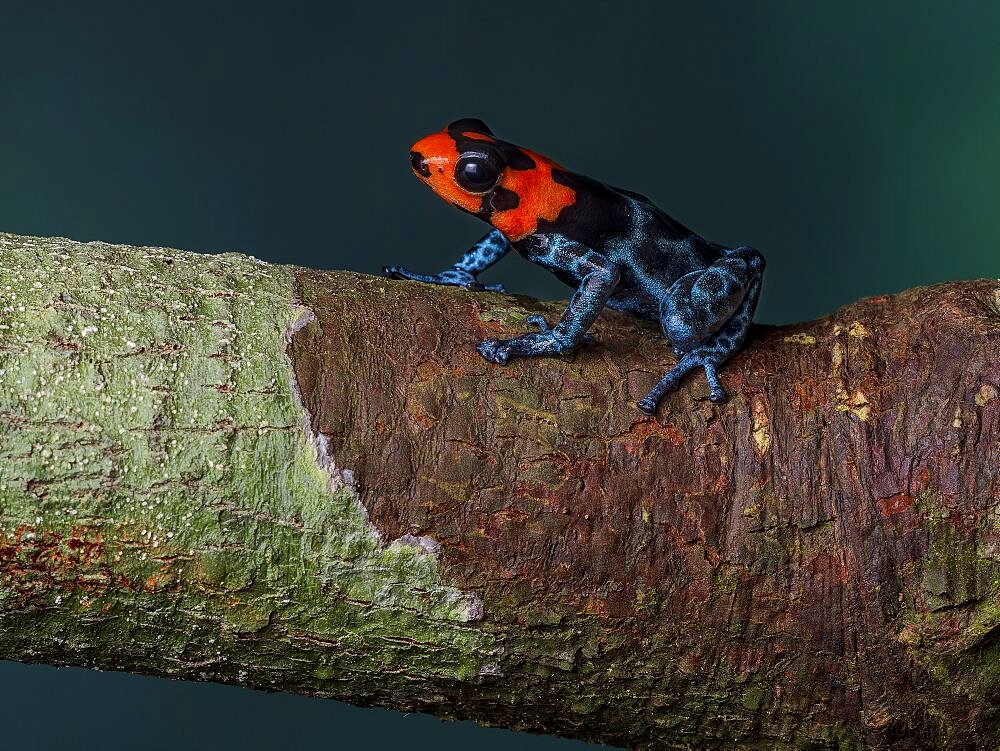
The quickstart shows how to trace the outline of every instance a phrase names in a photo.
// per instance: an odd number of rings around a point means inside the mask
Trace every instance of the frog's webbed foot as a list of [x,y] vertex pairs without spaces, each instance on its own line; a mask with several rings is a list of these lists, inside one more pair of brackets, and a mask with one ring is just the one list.
[[529,333],[508,340],[488,339],[479,343],[476,348],[486,360],[499,364],[506,364],[511,356],[538,356],[562,354],[571,352],[584,343],[596,343],[596,338],[585,332],[575,336],[565,333],[558,327],[550,327],[542,315],[532,315],[525,318],[526,322],[540,328],[540,333]]
[[504,365],[508,362],[510,354],[510,349],[507,341],[495,339],[488,339],[482,341],[477,344],[476,349],[484,359],[495,364]]
[[506,364],[511,356],[521,356],[525,357],[564,354],[572,351],[578,347],[580,342],[574,342],[571,338],[558,336],[552,330],[544,333],[529,333],[507,340],[490,339],[482,341],[477,345],[477,350],[486,360],[499,364]]
[[389,278],[402,279],[446,286],[455,286],[475,291],[491,291],[505,293],[507,289],[501,284],[483,284],[477,281],[475,276],[467,271],[456,269],[449,269],[437,274],[420,274],[412,272],[401,266],[384,266],[382,270]]

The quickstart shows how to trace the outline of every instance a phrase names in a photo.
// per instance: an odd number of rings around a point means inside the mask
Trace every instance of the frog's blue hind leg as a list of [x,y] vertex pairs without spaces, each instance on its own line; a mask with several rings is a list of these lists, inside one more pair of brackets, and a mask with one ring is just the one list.
[[746,247],[729,250],[713,266],[682,276],[670,289],[660,305],[661,327],[680,357],[677,363],[637,405],[643,413],[653,414],[659,401],[665,393],[676,388],[687,373],[700,366],[704,369],[709,385],[710,397],[713,402],[725,402],[728,396],[718,376],[717,368],[732,356],[742,345],[750,325],[760,292],[764,260],[758,251]]

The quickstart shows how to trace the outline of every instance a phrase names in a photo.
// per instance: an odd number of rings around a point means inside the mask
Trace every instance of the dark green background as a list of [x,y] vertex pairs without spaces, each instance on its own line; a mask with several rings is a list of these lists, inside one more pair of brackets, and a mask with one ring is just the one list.
[[[998,275],[1000,223],[1000,6],[993,3],[723,3],[489,3],[477,0],[412,3],[172,3],[161,8],[106,3],[48,4],[0,1],[0,231],[214,251],[243,250],[270,261],[375,272],[386,262],[439,271],[484,230],[430,194],[410,174],[406,153],[412,141],[460,116],[481,116],[503,137],[550,155],[572,169],[647,194],[680,220],[713,240],[758,246],[769,260],[759,319],[782,322],[821,315],[854,298],[947,279]],[[577,744],[320,701],[230,688],[5,663],[0,666],[0,710],[5,746],[13,748],[386,748],[544,747],[583,748]],[[561,297],[568,291],[541,271],[513,257],[488,275],[516,290]]]

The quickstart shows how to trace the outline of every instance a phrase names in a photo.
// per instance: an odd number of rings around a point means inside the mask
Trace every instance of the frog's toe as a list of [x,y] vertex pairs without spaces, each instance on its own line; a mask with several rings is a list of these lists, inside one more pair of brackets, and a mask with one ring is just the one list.
[[497,339],[488,339],[480,342],[477,346],[477,350],[483,358],[491,362],[502,365],[506,364],[509,358],[510,349],[508,343]]
[[389,278],[428,283],[448,283],[441,280],[440,275],[430,275],[415,273],[401,266],[384,266],[383,271]]
[[526,323],[537,326],[540,332],[544,333],[549,331],[549,326],[546,320],[542,315],[536,314],[529,316],[525,319]]
[[709,387],[710,399],[713,403],[720,404],[727,402],[729,399],[729,395],[722,383],[717,372],[717,366],[714,362],[708,361],[703,365]]
[[407,279],[409,273],[406,269],[400,266],[395,266],[387,265],[382,267],[382,273],[390,278],[399,279]]
[[729,401],[729,395],[725,388],[719,387],[721,388],[710,388],[710,401],[717,404],[722,404]]
[[651,415],[655,414],[657,403],[648,396],[637,402],[637,407],[639,411],[647,415]]
[[[557,351],[563,351],[574,348],[580,344],[596,344],[597,340],[589,333],[584,333],[578,341],[573,341],[567,340],[557,337],[554,338],[561,343]],[[540,333],[552,333],[553,329],[548,324],[544,316],[537,314],[533,314],[525,318],[526,323],[534,325],[538,327]]]

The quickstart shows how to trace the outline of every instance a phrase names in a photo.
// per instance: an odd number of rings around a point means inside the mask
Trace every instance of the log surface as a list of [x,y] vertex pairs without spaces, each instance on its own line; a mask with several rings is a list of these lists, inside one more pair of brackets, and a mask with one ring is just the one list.
[[478,339],[519,334],[533,312],[554,319],[562,307],[525,298],[265,264],[237,254],[218,255],[0,235],[0,658],[89,666],[319,695],[633,747],[714,748],[988,748],[1000,746],[1000,283],[988,280],[940,285],[861,301],[817,322],[755,329],[744,351],[722,369],[731,402],[711,404],[703,377],[694,375],[649,418],[634,406],[674,360],[654,325],[607,311],[592,331],[600,342],[565,358],[487,364],[473,349]]

